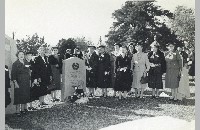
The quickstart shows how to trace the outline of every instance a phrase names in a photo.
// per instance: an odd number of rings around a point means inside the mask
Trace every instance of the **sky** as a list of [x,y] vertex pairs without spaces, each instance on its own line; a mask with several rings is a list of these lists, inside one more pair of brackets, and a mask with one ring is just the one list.
[[[121,8],[127,0],[5,0],[5,31],[6,35],[12,37],[12,32],[15,32],[15,38],[18,39],[26,38],[26,35],[32,35],[36,33],[41,37],[45,37],[45,42],[53,46],[57,44],[59,40],[63,38],[67,39],[69,38],[84,37],[88,40],[92,41],[96,45],[98,42],[101,35],[103,43],[106,39],[105,40],[105,36],[108,32],[114,20],[112,17],[112,13],[116,10]],[[173,12],[176,6],[183,5],[191,8],[195,8],[195,0],[157,0],[156,4],[160,6],[164,9],[167,9]]]

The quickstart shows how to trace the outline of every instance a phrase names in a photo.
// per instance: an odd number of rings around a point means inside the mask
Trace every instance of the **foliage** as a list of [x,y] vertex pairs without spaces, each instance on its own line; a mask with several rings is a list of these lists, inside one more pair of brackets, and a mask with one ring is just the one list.
[[31,52],[35,55],[38,53],[37,51],[40,46],[44,46],[47,47],[48,45],[46,42],[45,44],[44,37],[39,37],[37,33],[36,33],[31,36],[27,36],[27,37],[26,39],[18,40],[17,41],[17,46],[18,50],[22,50],[26,52],[30,51]]
[[115,20],[116,20],[113,24],[110,31],[109,32],[106,36],[108,39],[106,42],[108,46],[112,47],[114,43],[121,43],[127,45],[129,41],[130,42],[140,42],[146,50],[147,49],[148,49],[150,44],[153,42],[155,34],[157,36],[157,40],[160,44],[161,45],[161,49],[165,50],[166,48],[166,44],[170,42],[174,43],[174,42],[180,45],[181,42],[179,41],[174,33],[171,33],[171,29],[166,26],[165,21],[162,21],[162,19],[166,18],[170,19],[173,18],[173,13],[169,12],[171,11],[161,9],[159,6],[154,5],[153,1],[127,1],[124,6],[123,5],[121,9],[116,10],[112,15]]
[[68,38],[67,40],[62,38],[61,41],[60,39],[57,45],[59,49],[59,53],[62,55],[64,55],[67,49],[71,49],[71,50],[73,54],[73,50],[74,50],[76,46],[75,42],[73,38]]
[[78,37],[74,39],[75,41],[76,46],[80,48],[81,51],[85,51],[86,50],[88,45],[92,45],[93,43],[90,41],[85,39],[87,38],[84,37]]
[[177,36],[178,34],[179,39],[180,39],[187,42],[189,44],[185,46],[191,48],[191,47],[195,47],[195,19],[194,10],[193,10],[190,8],[188,8],[183,6],[179,6],[177,7],[176,8],[176,9],[174,13],[174,19],[171,20],[172,24],[171,25],[172,30]]

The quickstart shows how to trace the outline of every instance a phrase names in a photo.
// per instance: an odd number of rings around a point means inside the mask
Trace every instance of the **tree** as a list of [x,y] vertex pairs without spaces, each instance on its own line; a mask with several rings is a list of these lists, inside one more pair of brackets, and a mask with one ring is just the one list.
[[85,37],[78,37],[74,39],[76,46],[78,46],[79,47],[81,51],[85,51],[88,47],[88,45],[92,45],[92,42],[88,40],[87,41]]
[[67,49],[71,49],[72,53],[76,46],[74,39],[72,38],[67,39],[67,40],[62,38],[61,41],[60,39],[57,45],[59,49],[59,53],[62,55],[64,55]]
[[31,52],[35,55],[38,53],[37,51],[40,46],[44,46],[47,47],[48,45],[48,44],[44,42],[44,37],[39,37],[37,33],[36,33],[31,36],[27,36],[27,37],[25,40],[24,38],[21,40],[18,39],[17,42],[17,46],[18,50],[22,50],[26,52],[30,51]]
[[182,40],[187,42],[189,44],[185,46],[189,48],[193,47],[194,49],[195,45],[195,18],[194,11],[193,9],[182,6],[178,6],[177,8],[176,6],[176,9],[174,13],[174,19],[171,20],[171,27],[173,32],[177,35],[178,35],[178,38]]
[[114,43],[121,43],[126,45],[129,42],[140,42],[146,50],[147,49],[148,49],[150,44],[153,42],[155,34],[157,36],[157,40],[161,45],[161,49],[165,50],[166,48],[166,44],[170,42],[175,42],[179,44],[181,43],[181,41],[177,39],[176,35],[173,33],[171,33],[171,29],[166,26],[165,21],[162,21],[165,17],[169,19],[173,18],[173,13],[169,12],[171,11],[161,9],[159,6],[154,5],[153,1],[126,1],[124,7],[123,5],[121,9],[116,10],[112,15],[115,20],[116,20],[113,24],[113,25],[110,29],[110,30],[106,36],[108,40],[106,42],[108,46],[113,46]]

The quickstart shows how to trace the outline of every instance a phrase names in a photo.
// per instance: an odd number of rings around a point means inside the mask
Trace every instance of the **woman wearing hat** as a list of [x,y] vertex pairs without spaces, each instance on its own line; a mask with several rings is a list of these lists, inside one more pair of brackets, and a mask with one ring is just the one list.
[[52,47],[52,56],[51,54],[48,58],[49,63],[51,66],[51,68],[53,76],[52,84],[48,87],[52,87],[50,88],[52,99],[53,102],[58,101],[60,100],[57,98],[56,97],[56,92],[57,90],[61,90],[61,78],[62,64],[62,60],[59,55],[58,52],[58,47]]
[[131,67],[131,59],[127,54],[128,50],[126,46],[124,46],[120,48],[121,54],[118,56],[117,56],[115,64],[116,64],[115,70],[116,74],[116,77],[114,89],[115,91],[119,91],[119,99],[121,99],[122,93],[123,92],[124,92],[124,96],[122,97],[126,98],[128,90],[129,91],[130,91],[132,82],[131,81],[131,69],[130,71]]
[[14,85],[14,105],[16,105],[16,112],[17,116],[20,116],[20,106],[21,108],[21,113],[23,113],[25,114],[27,110],[26,109],[26,104],[29,103],[30,99],[30,71],[28,63],[24,58],[24,53],[23,51],[19,51],[16,55],[18,58],[18,60],[13,63],[12,67],[11,76],[11,80],[13,81]]
[[86,64],[87,68],[86,75],[86,81],[87,87],[89,90],[89,97],[91,98],[95,97],[94,93],[96,88],[97,88],[97,76],[98,72],[97,70],[98,66],[98,62],[99,58],[95,51],[96,49],[96,47],[94,46],[88,46],[88,53],[86,55]]
[[171,43],[169,44],[168,45],[168,53],[167,51],[165,55],[166,65],[166,69],[165,84],[165,88],[170,88],[172,93],[172,96],[170,98],[171,100],[175,100],[176,102],[177,98],[177,90],[179,86],[180,76],[182,68],[182,62],[180,54],[176,51],[175,50],[175,45]]
[[[133,54],[131,65],[131,67],[133,71],[133,79],[132,88],[136,89],[135,90],[135,96],[138,98],[143,98],[143,94],[144,90],[147,86],[147,83],[143,84],[140,82],[142,77],[142,76],[146,76],[148,71],[149,71],[150,66],[149,61],[147,54],[142,51],[143,49],[142,45],[141,44],[137,44],[136,47],[137,53]],[[134,65],[134,69],[133,67]]]
[[99,54],[98,67],[98,87],[102,89],[103,95],[105,98],[107,95],[107,88],[109,88],[111,83],[111,77],[110,73],[111,67],[110,56],[109,54],[105,52],[105,46],[102,45],[98,47]]
[[[111,60],[111,73],[112,83],[111,84],[112,88],[114,88],[115,82],[116,73],[115,72],[115,66],[116,68],[115,64],[117,56],[121,55],[120,54],[120,47],[121,49],[122,45],[118,43],[115,43],[114,46],[114,50],[115,51],[111,52],[111,58],[110,56]],[[115,90],[113,96],[116,96],[116,93]]]
[[[166,73],[166,63],[164,53],[159,50],[159,43],[156,41],[155,41],[150,45],[151,47],[151,52],[149,52],[148,56],[150,64],[149,77],[148,87],[151,88],[152,88],[152,98],[159,97],[159,89],[163,89],[162,75],[165,73]],[[156,93],[155,95],[155,91],[156,89]]]

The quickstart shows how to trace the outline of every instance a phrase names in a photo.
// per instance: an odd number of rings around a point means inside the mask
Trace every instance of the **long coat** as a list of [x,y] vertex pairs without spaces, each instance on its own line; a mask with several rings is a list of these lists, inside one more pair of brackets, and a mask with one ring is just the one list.
[[115,64],[117,56],[118,56],[120,55],[115,52],[112,52],[110,55],[111,69],[111,87],[114,88],[115,84],[115,80],[116,74],[115,70],[116,66]]
[[5,65],[5,106],[6,108],[8,104],[9,105],[11,103],[11,99],[10,94],[8,90],[10,87],[11,89],[10,80],[8,67],[9,66]]
[[142,88],[146,88],[147,86],[147,84],[141,84],[140,80],[144,73],[146,70],[146,72],[149,71],[150,67],[149,60],[147,54],[142,52],[143,53],[139,53],[133,54],[131,65],[132,66],[134,66],[133,73],[133,79],[132,88],[140,89]]
[[[48,58],[49,64],[50,64],[53,76],[52,78],[53,78],[51,85],[47,88],[50,88],[48,89],[49,91],[60,90],[61,88],[61,79],[62,65],[62,61],[60,57],[61,56],[57,56],[57,57],[53,55],[50,55]],[[58,65],[58,67],[55,66]]]
[[37,79],[41,78],[41,82],[38,84],[40,84],[40,88],[39,90],[41,91],[38,91],[38,95],[40,96],[44,96],[44,95],[48,94],[48,85],[50,85],[50,76],[52,76],[52,72],[51,67],[48,61],[48,57],[44,56],[45,61],[43,60],[41,56],[37,56],[36,58],[35,56],[34,63],[35,61],[34,67],[34,71],[35,71],[33,76],[35,76],[32,78]]
[[193,52],[189,57],[189,61],[192,62],[189,66],[189,75],[191,76],[195,76],[195,53]]
[[[126,55],[124,58],[120,55],[121,56],[117,56],[116,61],[116,68],[115,66],[116,77],[114,89],[116,91],[130,91],[132,82],[132,78],[131,74],[132,76],[131,69],[131,58]],[[126,67],[128,68],[124,71],[120,71],[121,68],[123,68]]]
[[16,80],[19,86],[19,88],[15,88],[14,91],[14,105],[21,104],[25,104],[29,102],[30,100],[30,74],[29,63],[26,61],[24,61],[24,64],[22,63],[18,60],[14,62],[12,66],[11,77],[11,81]]
[[[110,73],[111,69],[110,56],[108,53],[104,53],[99,55],[99,59],[98,63],[99,61],[98,68],[98,87],[101,88],[110,88],[111,86],[110,87],[111,83],[111,77]],[[105,74],[105,72],[110,72],[107,74]]]
[[98,68],[98,58],[99,58],[97,54],[95,53],[97,52],[93,52],[89,57],[86,62],[86,66],[87,66],[91,68],[91,70],[87,70],[86,73],[86,77],[87,85],[85,85],[89,88],[96,88],[98,84],[97,85],[98,78],[97,80]]
[[166,72],[166,63],[164,55],[164,53],[163,53],[159,50],[155,53],[152,52],[152,51],[148,54],[149,62],[155,65],[155,67],[150,67],[149,74],[149,80],[148,87],[150,88],[163,89],[162,75]]
[[166,52],[165,56],[166,62],[166,69],[165,84],[165,88],[178,88],[179,86],[179,80],[181,79],[179,79],[181,68],[182,70],[182,60],[180,54],[176,51],[177,52],[173,52],[171,55],[169,52]]

